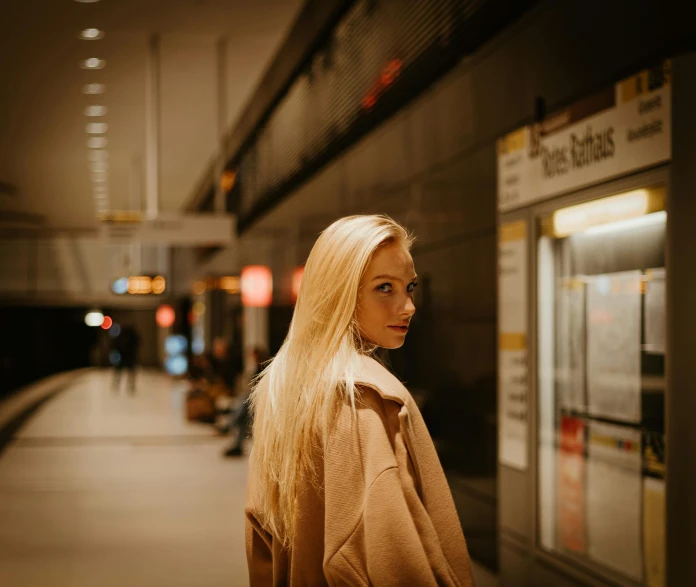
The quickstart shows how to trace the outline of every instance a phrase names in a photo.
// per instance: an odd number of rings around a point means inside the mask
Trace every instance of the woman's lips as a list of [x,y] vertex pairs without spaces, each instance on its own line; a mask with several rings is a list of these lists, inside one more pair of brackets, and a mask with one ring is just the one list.
[[394,331],[405,334],[408,332],[408,326],[387,326]]

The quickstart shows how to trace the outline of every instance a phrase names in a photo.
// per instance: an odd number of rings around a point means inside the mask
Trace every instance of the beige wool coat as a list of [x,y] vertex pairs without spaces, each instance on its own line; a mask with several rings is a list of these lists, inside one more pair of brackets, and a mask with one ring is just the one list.
[[349,404],[343,406],[324,448],[320,469],[323,481],[321,489],[315,490],[308,486],[299,498],[296,538],[290,549],[283,549],[277,539],[260,524],[255,497],[255,480],[253,454],[250,463],[246,511],[246,546],[251,587],[270,586],[450,586],[473,587],[470,558],[451,494],[435,449],[419,410],[406,388],[375,359],[365,357],[362,361],[356,419]]

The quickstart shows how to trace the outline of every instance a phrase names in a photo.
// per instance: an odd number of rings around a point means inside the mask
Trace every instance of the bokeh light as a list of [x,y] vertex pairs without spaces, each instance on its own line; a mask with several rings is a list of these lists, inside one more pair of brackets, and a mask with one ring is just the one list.
[[97,327],[101,326],[104,321],[104,316],[101,312],[95,311],[91,311],[86,314],[85,319],[85,325],[92,327]]

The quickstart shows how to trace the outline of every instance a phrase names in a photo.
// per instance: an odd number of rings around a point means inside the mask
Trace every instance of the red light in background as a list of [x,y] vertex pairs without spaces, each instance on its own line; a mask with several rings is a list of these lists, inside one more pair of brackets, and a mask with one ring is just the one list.
[[272,299],[272,275],[271,271],[267,266],[248,266],[243,268],[241,275],[241,299],[243,306],[250,307],[266,307],[270,306]]
[[101,328],[104,330],[108,330],[112,327],[113,323],[113,322],[112,318],[108,316],[104,316],[103,323],[102,321]]
[[376,104],[377,100],[381,95],[396,79],[400,75],[403,65],[403,60],[396,58],[389,62],[382,70],[378,78],[365,96],[362,101],[362,105],[364,109],[369,110]]
[[169,328],[174,324],[175,320],[175,311],[170,305],[166,305],[166,304],[159,307],[156,313],[156,322],[159,327],[164,328]]
[[391,85],[399,74],[401,70],[403,63],[400,59],[394,59],[386,66],[382,72],[380,79],[382,86],[387,87],[385,86]]
[[365,109],[369,109],[373,107],[376,103],[376,98],[373,94],[369,94],[363,98],[362,104]]
[[294,302],[298,299],[299,294],[304,271],[304,267],[298,267],[293,271],[292,278],[292,296]]

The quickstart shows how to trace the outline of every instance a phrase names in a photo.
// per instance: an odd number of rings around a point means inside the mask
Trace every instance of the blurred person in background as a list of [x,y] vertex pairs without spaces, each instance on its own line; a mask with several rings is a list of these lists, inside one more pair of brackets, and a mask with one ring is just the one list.
[[255,367],[249,379],[246,391],[241,397],[239,406],[232,416],[230,424],[230,432],[234,435],[234,440],[231,446],[224,452],[224,456],[229,457],[234,457],[244,455],[244,443],[248,435],[250,424],[249,397],[252,386],[256,379],[263,372],[264,364],[268,361],[269,357],[267,350],[263,347],[257,346],[252,349],[251,353],[252,363]]
[[413,296],[417,280],[410,252],[411,238],[403,227],[385,216],[355,216],[338,220],[322,233],[309,255],[291,325],[282,348],[260,377],[251,395],[254,444],[250,456],[246,512],[246,544],[251,586],[272,585],[362,585],[473,586],[470,558],[449,486],[419,409],[404,385],[372,356],[377,348],[396,349],[403,345],[415,309]]
[[129,379],[128,388],[130,393],[134,395],[136,388],[136,374],[137,358],[140,341],[139,336],[134,327],[129,324],[122,324],[118,335],[112,339],[112,362],[114,366],[114,372],[113,387],[114,391],[119,391],[121,383],[121,377],[124,369],[128,371]]
[[223,337],[216,337],[213,341],[210,361],[213,378],[224,385],[230,395],[234,395],[236,391],[236,382],[243,369],[240,358],[231,344]]

